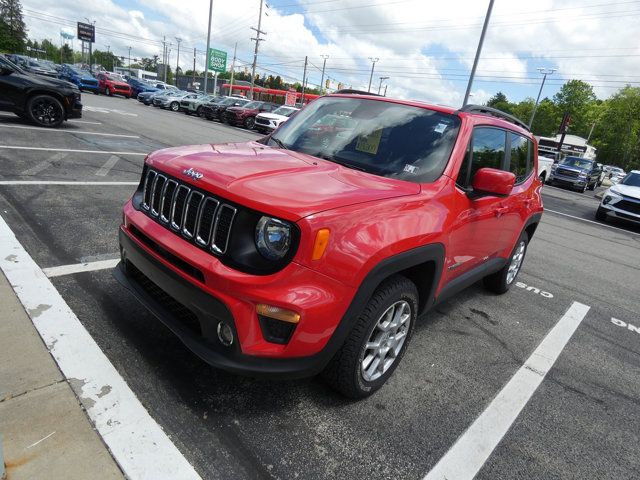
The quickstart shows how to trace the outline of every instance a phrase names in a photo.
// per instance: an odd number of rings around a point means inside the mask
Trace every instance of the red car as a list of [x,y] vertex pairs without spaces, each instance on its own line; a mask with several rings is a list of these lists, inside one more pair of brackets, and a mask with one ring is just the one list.
[[223,121],[231,125],[239,125],[251,130],[255,125],[255,117],[260,113],[271,112],[279,107],[277,105],[272,103],[260,101],[252,101],[242,106],[228,107],[222,116],[222,121]]
[[99,91],[107,96],[116,95],[122,95],[129,99],[132,95],[132,87],[125,81],[123,77],[118,74],[107,72],[101,72],[96,75],[98,82]]
[[[504,293],[513,285],[542,214],[541,183],[537,176],[537,149],[534,137],[524,123],[499,111],[475,105],[457,109],[350,92],[318,98],[270,136],[255,142],[218,145],[206,144],[160,150],[148,155],[138,189],[125,206],[119,236],[122,259],[114,275],[201,359],[224,370],[256,376],[304,377],[322,373],[328,383],[347,396],[361,399],[380,388],[395,370],[409,343],[419,315],[480,279],[493,292]],[[349,118],[349,128],[338,129],[329,143],[311,129],[327,116]]]

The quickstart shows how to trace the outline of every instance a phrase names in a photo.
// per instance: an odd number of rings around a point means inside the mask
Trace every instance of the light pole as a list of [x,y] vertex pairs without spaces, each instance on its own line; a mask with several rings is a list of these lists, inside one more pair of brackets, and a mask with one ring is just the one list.
[[372,67],[371,71],[369,84],[368,88],[368,92],[370,92],[371,88],[372,79],[374,71],[375,64],[379,61],[379,58],[369,57],[369,58],[372,62]]
[[[110,59],[110,45],[106,45],[107,51],[107,58]],[[113,62],[111,59],[111,67],[110,71],[113,71]]]
[[209,16],[208,25],[207,42],[205,56],[205,61],[204,84],[204,93],[207,94],[208,75],[209,69],[209,49],[210,45],[211,25],[212,16],[213,0],[210,0]]
[[175,82],[176,88],[178,85],[178,78],[177,78],[179,66],[180,42],[181,44],[182,39],[178,37],[175,37],[175,38],[177,42],[177,58],[176,67]]
[[130,45],[128,48],[128,66],[129,74],[131,74],[131,51],[132,47]]
[[323,63],[321,80],[320,85],[320,93],[321,95],[324,88],[324,80],[325,72],[326,62],[329,57],[329,55],[321,55],[321,58],[323,58]]
[[382,82],[390,78],[389,76],[381,76],[383,77],[379,77],[380,81],[378,91],[378,95],[380,95],[381,88],[382,86]]
[[539,91],[532,113],[528,125],[530,130],[538,107],[541,95],[546,79],[547,75],[553,74],[557,69],[546,69],[541,67],[536,69],[543,75],[543,79]]
[[463,102],[463,107],[467,104],[474,79],[477,66],[482,49],[485,36],[492,10],[494,0],[490,0],[488,8],[480,38],[473,65],[468,84]]

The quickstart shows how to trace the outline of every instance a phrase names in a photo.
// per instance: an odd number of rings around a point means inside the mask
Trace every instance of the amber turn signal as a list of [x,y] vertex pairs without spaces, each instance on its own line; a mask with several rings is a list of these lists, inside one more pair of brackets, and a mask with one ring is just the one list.
[[256,304],[256,310],[257,314],[263,316],[275,319],[286,322],[293,323],[298,323],[300,319],[300,315],[298,313],[285,309],[275,306],[263,304]]
[[328,244],[330,235],[330,230],[326,228],[322,228],[317,232],[312,256],[312,260],[319,260],[323,255]]

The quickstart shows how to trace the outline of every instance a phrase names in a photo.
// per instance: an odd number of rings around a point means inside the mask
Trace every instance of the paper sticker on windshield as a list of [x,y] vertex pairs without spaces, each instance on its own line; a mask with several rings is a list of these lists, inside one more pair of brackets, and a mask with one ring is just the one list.
[[379,146],[382,133],[382,128],[373,132],[369,135],[364,135],[359,137],[355,148],[358,152],[359,151],[373,155],[377,153]]
[[418,169],[416,166],[408,164],[407,163],[404,167],[403,171],[414,175],[418,173]]
[[439,124],[435,126],[434,130],[436,133],[440,133],[440,134],[444,132],[448,125],[444,123],[439,123]]

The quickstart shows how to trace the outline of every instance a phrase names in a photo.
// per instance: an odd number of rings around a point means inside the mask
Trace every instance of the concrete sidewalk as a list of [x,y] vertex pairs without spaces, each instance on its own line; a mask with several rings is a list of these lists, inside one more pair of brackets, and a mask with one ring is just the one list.
[[0,432],[8,480],[34,479],[63,480],[82,479],[123,479],[123,475],[99,436],[94,430],[81,405],[52,358],[4,275],[0,270]]

